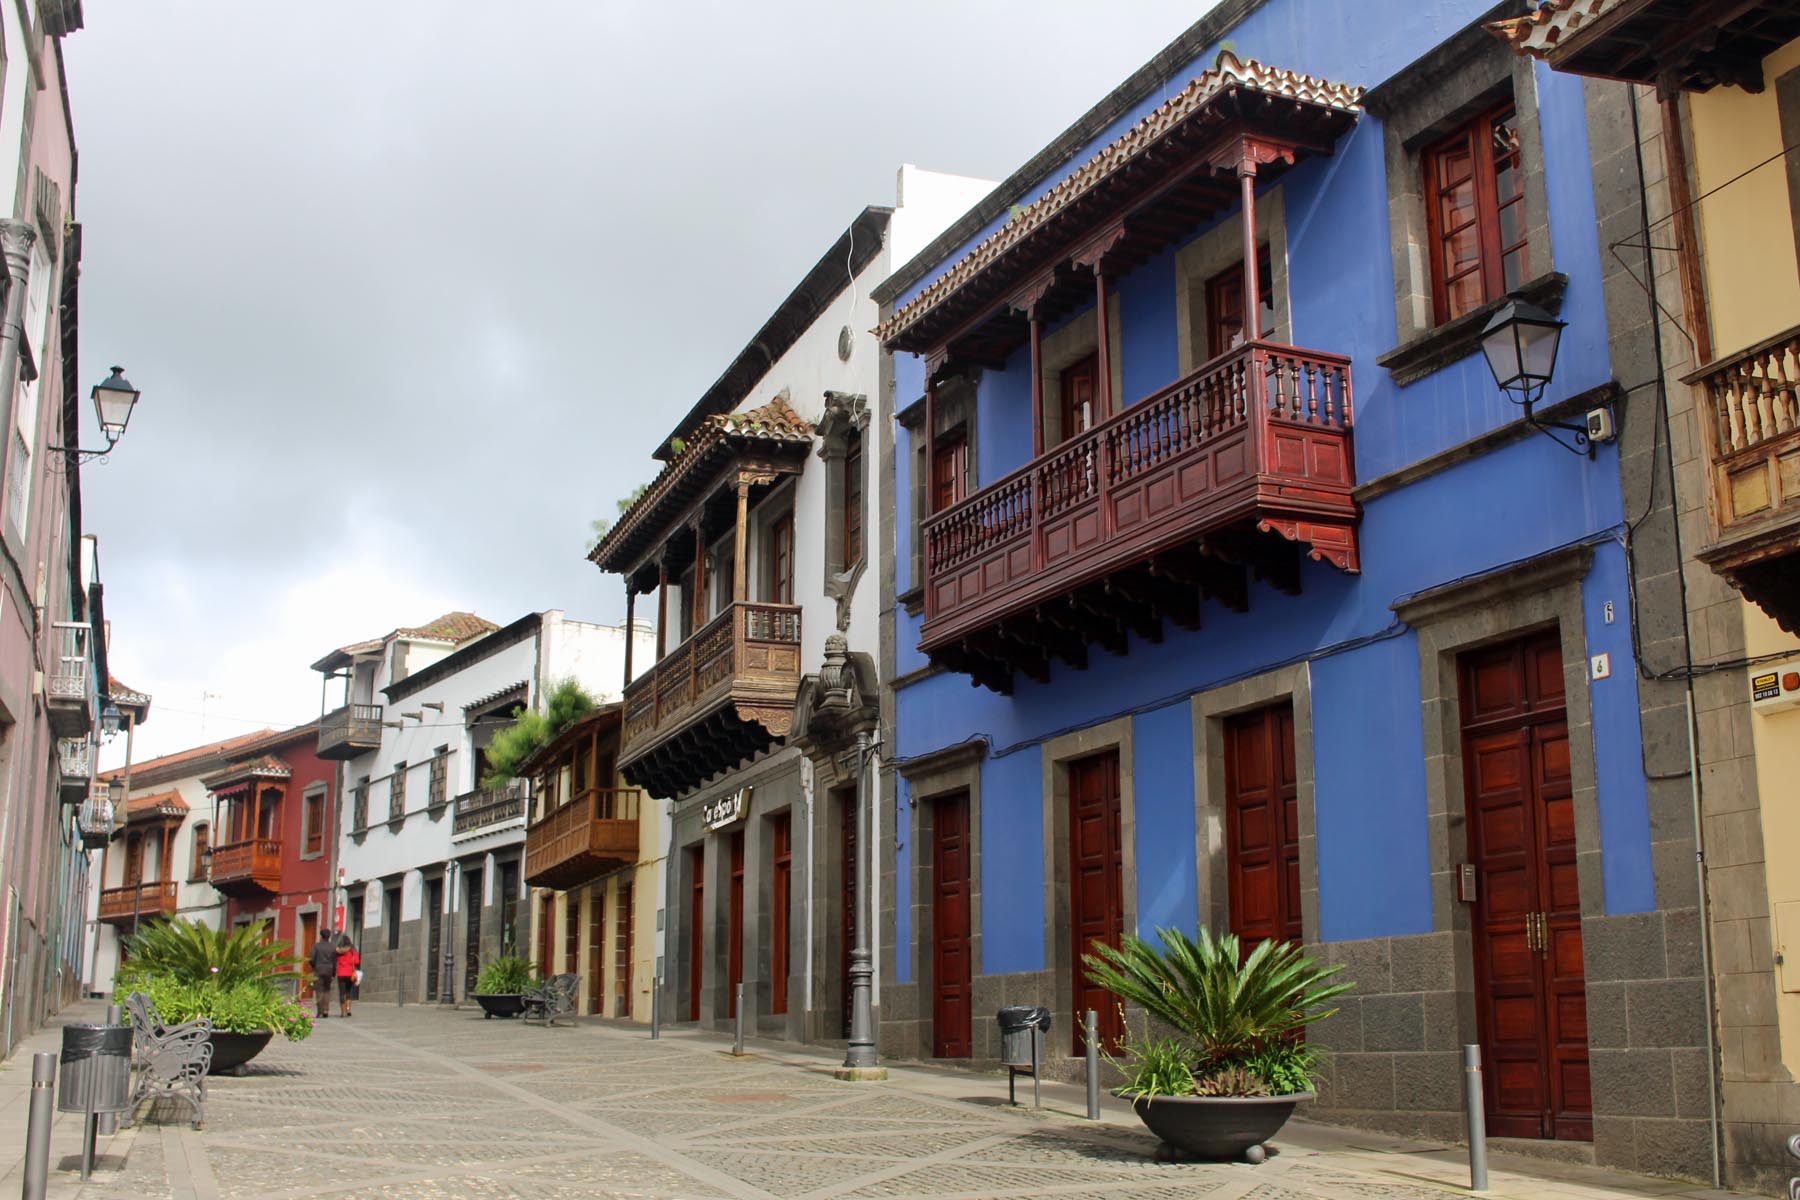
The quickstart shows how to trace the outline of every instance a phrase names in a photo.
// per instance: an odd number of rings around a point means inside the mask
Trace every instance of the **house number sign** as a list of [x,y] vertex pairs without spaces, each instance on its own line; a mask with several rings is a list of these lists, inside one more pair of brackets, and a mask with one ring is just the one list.
[[703,806],[702,813],[703,828],[707,831],[715,831],[743,819],[750,803],[752,787],[745,787]]

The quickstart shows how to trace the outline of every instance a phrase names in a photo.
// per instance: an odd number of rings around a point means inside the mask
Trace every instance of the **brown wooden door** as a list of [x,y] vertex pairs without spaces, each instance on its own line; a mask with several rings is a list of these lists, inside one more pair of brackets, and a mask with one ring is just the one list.
[[933,806],[933,907],[934,1057],[966,1058],[972,1055],[972,993],[969,813],[967,794],[959,794],[938,799]]
[[962,500],[966,492],[967,470],[967,439],[963,431],[959,430],[937,439],[932,458],[930,477],[931,496],[930,509],[932,513],[944,511]]
[[[1206,288],[1207,352],[1209,358],[1217,356],[1241,343],[1243,338],[1244,278],[1243,265],[1240,261],[1208,280]],[[1260,249],[1258,263],[1260,302],[1259,321],[1264,337],[1272,334],[1275,316],[1272,299],[1272,274],[1269,248],[1265,246]]]
[[626,1019],[632,1017],[633,997],[632,983],[633,973],[634,902],[633,881],[625,880],[621,884],[617,902],[618,922],[616,938],[617,959],[615,973],[615,989],[619,995],[615,1014]]
[[1576,875],[1572,790],[1560,642],[1554,632],[1466,654],[1461,659],[1461,709],[1470,859],[1478,872],[1473,924],[1478,1020],[1484,1061],[1488,1128],[1496,1136],[1591,1140],[1592,1131],[1579,890]]
[[1089,980],[1081,957],[1097,942],[1120,947],[1124,930],[1122,874],[1122,844],[1118,754],[1115,749],[1068,764],[1068,784],[1070,800],[1071,906],[1074,994],[1074,1054],[1084,1054],[1083,1014],[1089,1009],[1096,1010],[1102,1045],[1116,1051],[1124,1034],[1117,998]]
[[1299,849],[1293,710],[1285,703],[1232,717],[1224,725],[1226,775],[1228,890],[1229,927],[1240,939],[1245,954],[1268,937],[1291,941],[1301,940]]
[[[480,870],[464,872],[465,952],[464,995],[474,995],[480,968],[482,923],[483,874]],[[360,923],[353,919],[352,926],[360,929]]]
[[538,966],[540,978],[547,979],[554,974],[554,930],[555,918],[554,893],[546,893],[539,904],[540,914],[538,957]]
[[789,941],[790,936],[789,913],[791,894],[791,814],[784,812],[771,819],[771,882],[770,1009],[772,1013],[784,1014],[788,1011]]
[[727,1016],[734,1019],[737,1014],[737,987],[742,978],[743,911],[744,897],[744,836],[741,829],[730,836],[728,907],[727,988]]
[[704,892],[704,847],[697,845],[688,850],[691,881],[689,967],[689,1019],[697,1021],[701,1018],[701,993],[703,973],[703,956],[705,913]]
[[[300,915],[299,942],[300,954],[309,955],[318,938],[319,916],[317,912],[307,912]],[[308,968],[300,973],[300,982],[299,999],[306,1000],[314,997],[313,972]]]
[[1060,382],[1061,412],[1060,440],[1066,441],[1089,429],[1104,416],[1097,411],[1098,397],[1097,392],[1098,364],[1097,355],[1090,355],[1061,370]]
[[606,976],[605,909],[604,890],[597,888],[593,892],[588,911],[588,947],[590,964],[589,977],[589,1010],[592,1015],[606,1016]]

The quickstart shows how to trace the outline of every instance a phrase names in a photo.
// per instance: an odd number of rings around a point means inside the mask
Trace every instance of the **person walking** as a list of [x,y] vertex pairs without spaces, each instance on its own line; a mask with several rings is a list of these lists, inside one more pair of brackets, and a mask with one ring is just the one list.
[[322,1020],[328,1017],[330,998],[336,978],[338,955],[332,943],[330,930],[321,929],[318,940],[310,951],[310,963],[314,976],[317,1017]]
[[343,1018],[351,1016],[351,1002],[360,979],[360,954],[355,945],[345,933],[340,933],[336,945],[336,977],[340,1014]]

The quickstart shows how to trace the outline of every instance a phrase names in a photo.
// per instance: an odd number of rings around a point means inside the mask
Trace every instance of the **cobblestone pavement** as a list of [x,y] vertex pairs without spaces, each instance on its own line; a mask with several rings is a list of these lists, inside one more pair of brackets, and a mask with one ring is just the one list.
[[[1125,1110],[1098,1124],[1078,1119],[1079,1092],[1058,1089],[1055,1113],[1002,1108],[1003,1080],[924,1068],[899,1069],[887,1083],[843,1083],[831,1077],[829,1059],[787,1047],[759,1045],[737,1060],[719,1038],[679,1032],[653,1042],[640,1030],[590,1023],[548,1030],[427,1007],[364,1007],[351,1020],[330,1019],[304,1044],[274,1043],[244,1077],[213,1080],[204,1131],[192,1131],[175,1105],[103,1144],[100,1168],[85,1187],[73,1173],[74,1124],[58,1124],[51,1195],[103,1200],[321,1197],[743,1197],[1114,1197],[1141,1200],[1306,1200],[1367,1197],[1440,1200],[1468,1178],[1462,1152],[1295,1122],[1276,1140],[1276,1155],[1262,1166],[1169,1162]],[[1540,1198],[1724,1195],[1666,1182],[1624,1178],[1581,1168],[1509,1160],[1495,1172],[1490,1195]],[[0,1084],[29,1069],[29,1055],[17,1055],[0,1073]],[[18,1187],[17,1162],[0,1191]]]

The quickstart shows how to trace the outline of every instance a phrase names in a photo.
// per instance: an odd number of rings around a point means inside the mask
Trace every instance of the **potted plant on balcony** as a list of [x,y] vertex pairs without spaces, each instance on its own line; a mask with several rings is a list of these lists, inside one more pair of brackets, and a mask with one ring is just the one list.
[[1127,1038],[1119,1066],[1128,1080],[1116,1093],[1129,1099],[1148,1128],[1170,1146],[1204,1158],[1263,1160],[1263,1144],[1281,1128],[1299,1102],[1313,1098],[1312,1081],[1318,1053],[1300,1039],[1305,1026],[1336,1011],[1323,1007],[1353,985],[1328,982],[1342,967],[1323,967],[1293,943],[1266,940],[1244,955],[1236,935],[1215,936],[1202,927],[1196,940],[1173,928],[1158,929],[1159,945],[1127,935],[1119,949],[1100,944],[1084,958],[1090,978],[1164,1027],[1158,1034]]
[[509,1018],[524,1012],[524,997],[535,988],[532,965],[524,958],[514,954],[503,954],[485,964],[478,975],[473,997],[484,1011],[485,1019],[496,1017]]
[[121,1004],[132,991],[149,995],[165,1021],[173,1024],[203,1018],[213,1021],[211,1074],[244,1073],[245,1065],[263,1050],[278,1032],[289,1041],[301,1041],[312,1032],[312,1017],[280,984],[295,975],[296,963],[284,942],[265,941],[266,923],[261,921],[233,930],[218,930],[182,918],[152,922],[126,941],[128,963],[115,974],[114,1000]]

